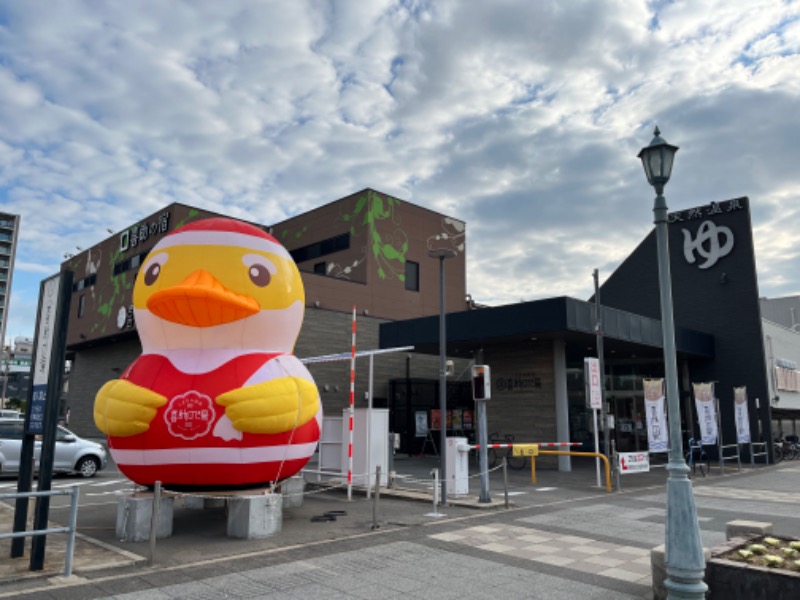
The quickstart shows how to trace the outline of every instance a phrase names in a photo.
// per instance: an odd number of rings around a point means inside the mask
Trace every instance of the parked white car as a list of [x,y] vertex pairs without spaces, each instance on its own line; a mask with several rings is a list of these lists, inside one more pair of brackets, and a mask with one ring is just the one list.
[[9,409],[0,409],[0,419],[24,419],[24,415],[20,411]]
[[[54,472],[71,473],[75,472],[86,478],[92,477],[100,470],[105,468],[107,464],[107,449],[101,444],[81,438],[62,426],[57,426],[54,461]],[[24,420],[14,419],[0,419],[0,474],[13,474],[19,471],[20,465],[22,441],[24,428]],[[41,441],[36,441],[34,450],[35,468],[38,469],[41,450]]]

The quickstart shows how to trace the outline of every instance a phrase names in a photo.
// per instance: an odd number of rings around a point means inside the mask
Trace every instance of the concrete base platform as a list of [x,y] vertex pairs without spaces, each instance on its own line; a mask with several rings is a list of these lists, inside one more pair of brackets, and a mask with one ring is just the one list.
[[267,537],[280,533],[282,526],[282,510],[283,498],[282,494],[267,494],[256,496],[238,496],[230,498],[229,503],[227,526],[227,533],[229,537],[244,539],[255,539]]
[[290,508],[301,507],[303,504],[303,495],[305,491],[306,483],[302,474],[292,477],[281,482],[280,488],[283,498],[283,508]]
[[[150,539],[153,509],[153,494],[125,495],[118,500],[116,527],[116,535],[119,540],[132,542],[145,541]],[[156,523],[156,539],[166,538],[172,536],[174,498],[162,496],[160,500],[160,505]]]

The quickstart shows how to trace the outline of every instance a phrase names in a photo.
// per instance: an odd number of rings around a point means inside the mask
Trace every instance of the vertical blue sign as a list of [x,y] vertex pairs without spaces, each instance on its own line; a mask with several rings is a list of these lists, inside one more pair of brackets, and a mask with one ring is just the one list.
[[36,339],[35,362],[33,366],[32,397],[26,428],[28,434],[39,435],[44,434],[44,427],[46,400],[52,349],[56,326],[55,320],[59,297],[60,277],[55,276],[43,283],[43,294]]
[[42,435],[44,432],[44,424],[46,400],[46,392],[47,384],[42,385],[33,386],[32,398],[27,429],[28,434]]

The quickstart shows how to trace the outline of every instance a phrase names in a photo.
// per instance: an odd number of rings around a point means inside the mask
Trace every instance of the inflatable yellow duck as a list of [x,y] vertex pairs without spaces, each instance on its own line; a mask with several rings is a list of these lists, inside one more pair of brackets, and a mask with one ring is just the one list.
[[149,253],[137,276],[133,297],[135,320],[144,353],[116,380],[105,383],[95,398],[94,416],[97,427],[108,436],[110,452],[122,472],[136,483],[149,486],[160,480],[166,486],[189,488],[242,488],[274,482],[298,473],[317,449],[322,413],[318,390],[307,368],[291,354],[302,324],[305,304],[303,284],[297,267],[286,249],[271,236],[255,226],[229,219],[217,218],[190,223],[164,237]]

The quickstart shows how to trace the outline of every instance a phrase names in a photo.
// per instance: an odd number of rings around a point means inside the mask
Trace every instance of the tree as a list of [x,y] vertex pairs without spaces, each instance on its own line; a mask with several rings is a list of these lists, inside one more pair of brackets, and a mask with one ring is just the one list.
[[8,408],[18,410],[25,413],[26,405],[26,401],[21,399],[17,397],[12,397],[7,400],[6,404]]

